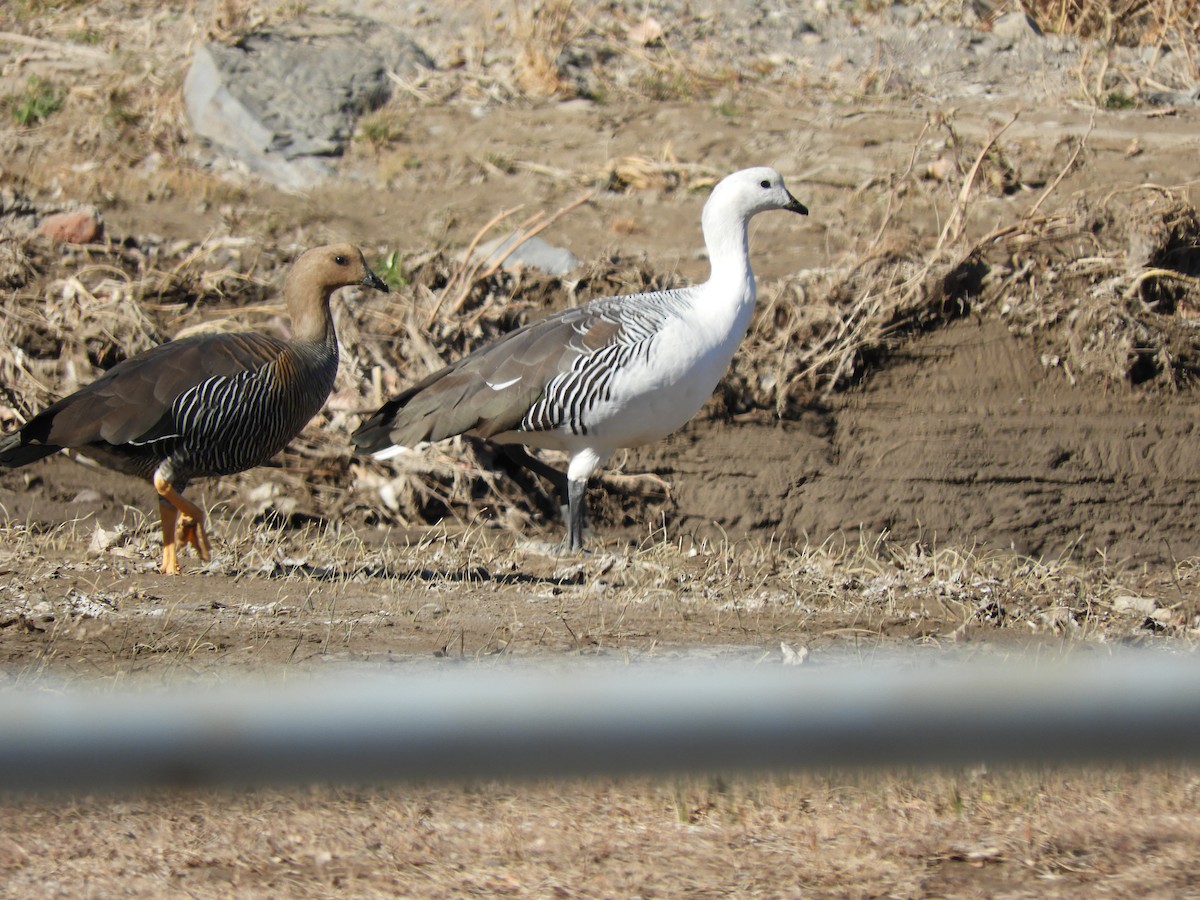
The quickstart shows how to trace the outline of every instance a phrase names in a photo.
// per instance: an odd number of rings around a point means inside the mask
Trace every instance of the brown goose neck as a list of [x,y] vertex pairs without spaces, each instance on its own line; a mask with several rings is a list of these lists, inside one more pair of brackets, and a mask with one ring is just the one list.
[[308,286],[302,288],[290,282],[284,286],[288,309],[292,322],[293,340],[298,342],[325,343],[335,340],[333,322],[329,303],[332,290]]

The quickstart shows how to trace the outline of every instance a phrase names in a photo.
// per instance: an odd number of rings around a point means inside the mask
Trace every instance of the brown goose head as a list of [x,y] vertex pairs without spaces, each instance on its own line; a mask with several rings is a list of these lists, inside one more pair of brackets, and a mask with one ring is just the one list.
[[389,288],[368,266],[361,251],[352,244],[340,243],[327,245],[307,250],[294,262],[285,279],[284,296],[293,325],[293,339],[300,341],[323,341],[332,336],[332,321],[329,311],[329,301],[333,292],[342,287],[361,284],[386,292]]

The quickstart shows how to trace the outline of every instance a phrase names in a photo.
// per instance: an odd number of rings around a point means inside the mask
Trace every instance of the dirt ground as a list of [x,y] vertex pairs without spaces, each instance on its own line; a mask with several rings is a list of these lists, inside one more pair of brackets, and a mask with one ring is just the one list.
[[[0,39],[0,87],[15,93],[32,72],[72,83],[61,110],[31,126],[0,126],[0,186],[43,210],[88,203],[103,215],[107,244],[73,249],[17,233],[29,262],[6,307],[6,369],[5,422],[92,377],[103,362],[208,319],[275,328],[255,305],[270,298],[291,250],[336,238],[357,241],[379,268],[394,252],[412,276],[435,251],[451,258],[500,210],[553,213],[587,192],[591,198],[540,235],[606,272],[640,269],[670,282],[705,278],[698,217],[711,178],[752,163],[776,165],[812,215],[756,217],[750,241],[762,312],[728,381],[697,419],[667,441],[630,451],[593,484],[594,553],[579,561],[546,552],[562,525],[538,486],[481,470],[480,455],[456,444],[414,476],[423,486],[397,509],[381,498],[400,483],[387,468],[352,460],[344,435],[370,407],[372,377],[407,383],[417,362],[382,367],[362,349],[374,329],[426,314],[438,289],[343,299],[336,316],[347,351],[330,411],[274,466],[191,488],[211,511],[217,557],[209,567],[186,555],[182,577],[157,574],[157,526],[149,487],[63,457],[0,474],[0,684],[22,692],[95,679],[114,686],[355,664],[388,669],[434,659],[484,666],[554,654],[639,659],[729,647],[773,665],[803,647],[812,666],[842,651],[898,646],[931,653],[948,644],[1069,654],[1127,644],[1191,653],[1200,623],[1200,518],[1191,509],[1197,479],[1199,231],[1172,232],[1172,257],[1143,248],[1161,197],[1185,211],[1197,202],[1200,108],[1104,100],[1168,78],[1143,49],[1058,44],[1031,69],[1017,50],[994,50],[959,80],[951,58],[924,72],[887,28],[901,12],[834,10],[812,20],[826,42],[807,45],[796,21],[777,37],[779,17],[734,22],[723,44],[708,13],[656,3],[668,41],[618,53],[603,100],[521,88],[520,39],[485,38],[510,12],[453,4],[415,16],[414,32],[440,69],[392,100],[393,137],[352,142],[336,180],[303,194],[285,193],[222,166],[211,149],[188,137],[177,97],[189,49],[225,10],[280,12],[253,4],[189,4],[163,10],[117,1],[56,7],[24,1],[0,16],[0,31],[46,43]],[[0,831],[0,892],[7,896],[200,896],[855,897],[1198,896],[1199,777],[1190,765],[1135,768],[799,773],[541,783],[482,783],[4,799]],[[42,352],[12,345],[21,327],[50,334],[72,276],[103,302],[100,277],[153,247],[160,271],[242,274],[186,294],[142,295],[138,326],[110,325],[111,344],[73,342],[65,323]],[[879,336],[820,366],[779,336],[804,306],[826,317],[804,354],[878,298],[902,292],[914,272],[942,285],[920,313],[881,320]],[[760,56],[737,77],[701,78],[671,57],[676,26],[719,72],[751,42]],[[598,175],[625,158],[655,173],[643,188],[597,189]],[[587,10],[591,29],[612,15],[624,30],[645,22],[647,11],[619,4]],[[1146,270],[1169,268],[1180,294],[1139,294]],[[926,9],[914,46],[959,35]],[[109,63],[61,51],[95,32]],[[600,288],[567,279],[546,303],[584,298]],[[813,47],[811,69],[772,57],[794,46]],[[1122,301],[1100,313],[1088,305],[1113,282]],[[435,352],[450,355],[481,334],[452,335]],[[987,270],[960,293],[945,285],[977,266]],[[694,79],[665,92],[663,77]]]

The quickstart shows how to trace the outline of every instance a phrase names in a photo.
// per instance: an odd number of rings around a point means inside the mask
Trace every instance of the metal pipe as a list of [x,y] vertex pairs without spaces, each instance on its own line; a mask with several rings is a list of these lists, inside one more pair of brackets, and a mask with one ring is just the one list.
[[1200,661],[1156,652],[1049,664],[1016,657],[1002,664],[953,661],[926,652],[879,667],[700,664],[614,666],[562,659],[551,665],[484,664],[393,672],[345,672],[319,677],[290,673],[284,683],[242,680],[154,689],[92,687],[57,691],[30,685],[0,692],[0,789],[19,792],[162,786],[561,776],[628,773],[788,769],[850,765],[1008,763],[1196,758],[1200,753]]

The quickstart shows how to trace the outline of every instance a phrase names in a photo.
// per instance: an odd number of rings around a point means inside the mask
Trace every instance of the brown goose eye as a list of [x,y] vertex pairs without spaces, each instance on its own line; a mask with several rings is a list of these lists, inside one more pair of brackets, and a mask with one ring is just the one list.
[[343,266],[347,264],[347,258],[342,255],[338,255],[334,257],[334,261],[338,266]]

